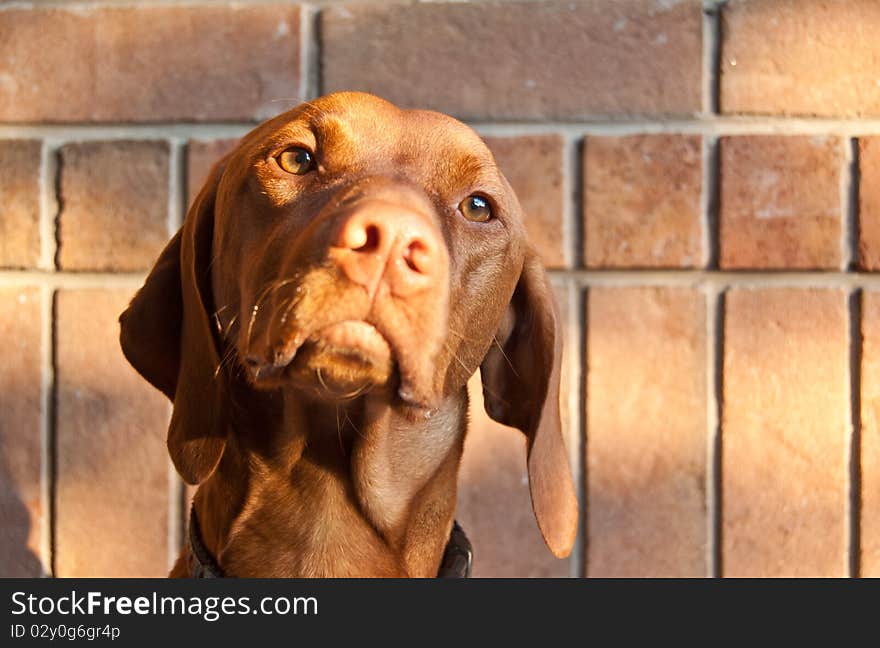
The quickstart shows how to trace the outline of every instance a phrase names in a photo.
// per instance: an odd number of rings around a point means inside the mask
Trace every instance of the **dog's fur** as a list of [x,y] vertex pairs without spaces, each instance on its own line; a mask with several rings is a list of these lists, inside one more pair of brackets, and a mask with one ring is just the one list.
[[[339,93],[308,102],[257,127],[217,164],[177,233],[120,319],[122,349],[134,368],[175,403],[167,441],[173,462],[187,483],[199,486],[194,498],[204,542],[227,575],[252,577],[357,576],[435,576],[453,520],[457,474],[467,423],[467,379],[480,368],[489,416],[526,433],[532,505],[544,539],[557,557],[569,554],[576,530],[577,508],[560,428],[558,400],[561,339],[551,291],[539,260],[526,241],[520,205],[484,143],[470,128],[447,116],[427,111],[403,110],[367,93]],[[316,167],[301,176],[280,168],[279,154],[293,145],[312,151]],[[466,219],[458,205],[473,193],[489,199],[494,217],[485,223]],[[171,575],[188,576],[186,548]]]

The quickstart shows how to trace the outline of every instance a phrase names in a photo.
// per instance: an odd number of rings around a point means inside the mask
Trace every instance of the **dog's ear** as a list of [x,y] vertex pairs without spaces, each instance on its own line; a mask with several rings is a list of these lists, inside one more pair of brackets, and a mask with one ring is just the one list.
[[179,230],[163,250],[143,285],[120,317],[120,341],[123,353],[131,365],[149,382],[173,401],[177,384],[180,362],[180,350],[179,345],[182,315],[182,305],[180,273],[181,233]]
[[218,373],[219,360],[218,345],[209,321],[214,309],[211,289],[210,272],[216,191],[223,165],[222,161],[215,166],[206,184],[188,212],[183,226],[165,248],[143,286],[120,317],[121,330],[120,339],[124,355],[142,376],[173,400],[174,405],[167,442],[172,462],[188,484],[198,484],[208,478],[215,469],[224,451],[227,436],[226,419],[221,410],[225,403],[223,375]]
[[559,399],[562,338],[552,290],[537,254],[529,250],[506,317],[496,338],[499,343],[490,349],[481,366],[485,407],[490,417],[503,424],[520,429],[527,437],[527,463],[532,504],[539,528],[548,547],[558,557],[566,557],[572,549],[577,529],[577,502],[562,436]]

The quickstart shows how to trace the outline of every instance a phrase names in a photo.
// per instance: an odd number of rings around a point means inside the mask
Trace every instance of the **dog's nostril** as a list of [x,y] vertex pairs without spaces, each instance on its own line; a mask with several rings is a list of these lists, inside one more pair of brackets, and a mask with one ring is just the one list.
[[418,269],[413,260],[410,254],[405,254],[404,259],[409,269],[418,272]]
[[256,369],[262,364],[260,358],[255,355],[248,355],[244,358],[244,362],[247,367],[251,369]]
[[362,228],[358,228],[349,236],[348,243],[351,250],[358,252],[368,252],[376,250],[379,246],[380,238],[380,234],[379,227],[374,224],[370,224]]
[[422,274],[427,273],[430,269],[430,253],[426,245],[422,241],[416,240],[407,244],[403,253],[403,258],[410,270],[414,272]]

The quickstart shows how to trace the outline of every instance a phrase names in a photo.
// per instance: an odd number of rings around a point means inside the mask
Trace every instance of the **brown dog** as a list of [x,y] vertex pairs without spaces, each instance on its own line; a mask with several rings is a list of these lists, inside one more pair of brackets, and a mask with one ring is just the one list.
[[[561,434],[558,401],[561,340],[551,292],[538,258],[526,242],[520,205],[483,142],[470,128],[440,113],[400,109],[367,93],[337,93],[302,105],[255,128],[217,165],[175,236],[120,319],[122,351],[140,374],[174,401],[167,448],[185,482],[200,485],[193,502],[198,538],[224,575],[256,577],[436,576],[452,525],[458,468],[467,424],[467,380],[480,367],[489,416],[526,433],[532,505],[546,544],[560,558],[570,553],[576,530],[577,506]],[[186,548],[171,575],[190,576],[193,547]]]

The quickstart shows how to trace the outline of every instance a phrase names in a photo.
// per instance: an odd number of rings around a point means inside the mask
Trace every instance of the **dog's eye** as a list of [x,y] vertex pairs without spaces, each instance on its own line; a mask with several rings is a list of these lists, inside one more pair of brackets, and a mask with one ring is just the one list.
[[492,211],[488,200],[482,196],[476,195],[471,195],[460,203],[459,208],[464,217],[473,222],[488,222],[492,217]]
[[309,172],[314,167],[314,161],[311,152],[301,147],[291,147],[280,153],[276,158],[279,166],[286,172],[297,175],[303,175]]

